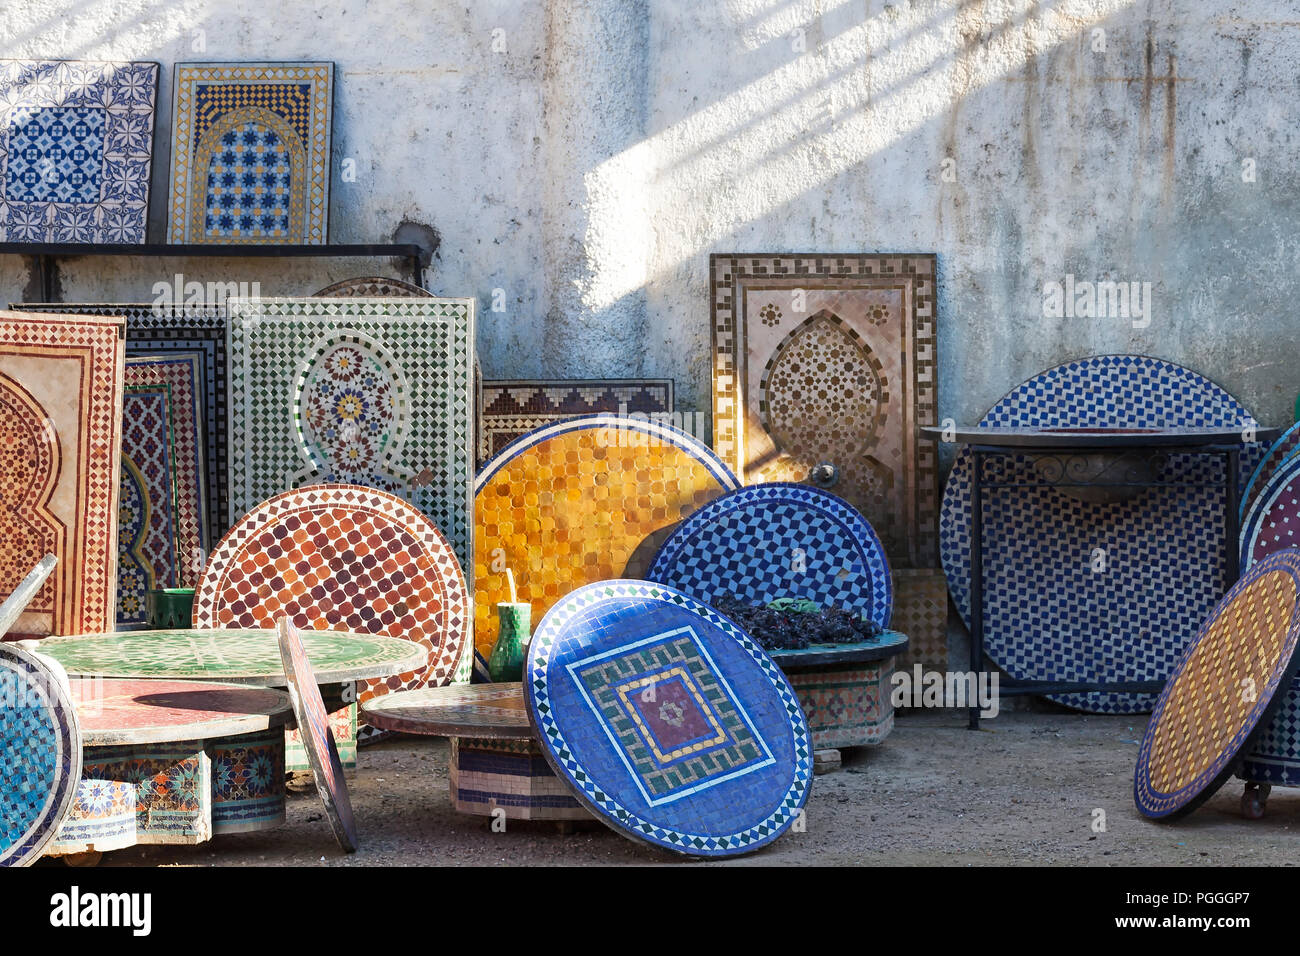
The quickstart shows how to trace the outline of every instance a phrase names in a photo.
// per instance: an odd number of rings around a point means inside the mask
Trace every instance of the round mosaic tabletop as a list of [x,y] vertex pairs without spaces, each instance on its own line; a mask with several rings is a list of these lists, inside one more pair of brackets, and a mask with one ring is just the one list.
[[338,842],[347,853],[355,852],[358,847],[356,826],[341,762],[327,712],[305,646],[296,629],[286,618],[281,618],[277,629],[278,643],[290,698],[303,744],[323,808]]
[[726,596],[761,605],[784,597],[807,598],[820,605],[860,613],[884,628],[890,621],[893,598],[890,570],[881,542],[867,520],[843,499],[823,490],[802,484],[775,482],[745,487],[718,497],[682,521],[658,550],[645,577],[670,586],[708,604]]
[[[48,638],[38,644],[39,651],[59,662],[71,676],[219,681],[223,683],[282,686],[287,683],[274,629],[132,631]],[[422,649],[408,641],[378,635],[308,630],[301,635],[320,684],[339,683],[400,673],[425,657]]]
[[370,724],[381,729],[413,734],[495,739],[531,739],[534,735],[526,712],[522,684],[517,682],[494,684],[456,685],[400,692],[382,697],[363,706],[361,716]]
[[75,706],[65,685],[39,657],[13,645],[0,643],[0,834],[0,866],[26,865],[36,860],[58,830],[73,801],[81,774],[82,742]]
[[417,645],[424,653],[398,670],[375,672],[358,697],[362,702],[385,692],[450,682],[469,640],[469,599],[465,578],[451,546],[429,519],[402,498],[367,487],[344,484],[311,485],[274,496],[239,520],[212,553],[196,591],[193,616],[194,627],[269,628],[281,616],[288,616],[298,627],[390,635]]
[[290,701],[284,691],[261,687],[188,681],[127,679],[75,678],[70,680],[71,697],[75,700],[84,746],[107,746],[125,744],[146,744],[209,739],[244,734],[285,725],[294,719]]
[[1300,545],[1300,457],[1293,457],[1279,464],[1255,499],[1242,524],[1240,543],[1240,561],[1243,569],[1271,554],[1288,547]]
[[1238,514],[1244,519],[1263,490],[1278,469],[1300,449],[1300,425],[1293,425],[1273,442],[1243,488]]
[[895,631],[885,631],[872,640],[840,644],[811,644],[805,648],[774,649],[766,652],[784,670],[832,665],[869,663],[899,656],[907,650],[910,642],[908,636]]
[[597,580],[641,576],[660,535],[719,495],[740,486],[735,476],[703,442],[677,428],[610,414],[577,417],[539,428],[511,442],[482,469],[475,482],[474,598],[476,651],[487,660],[497,635],[495,606],[511,599],[505,570],[513,571],[520,600],[532,603],[532,621],[540,621],[553,604],[570,591]]
[[399,297],[432,297],[432,293],[419,286],[400,279],[374,276],[363,276],[338,281],[312,294],[314,298],[366,298]]
[[759,849],[784,833],[801,814],[812,778],[812,739],[798,698],[778,666],[744,631],[709,607],[672,588],[642,581],[612,580],[582,587],[561,599],[540,624],[529,645],[525,686],[529,716],[548,762],[581,802],[612,828],[651,845],[689,855],[720,858]]
[[1209,798],[1233,772],[1236,759],[1271,718],[1281,701],[1278,686],[1288,687],[1300,661],[1295,652],[1300,632],[1300,550],[1290,549],[1272,555],[1254,565],[1219,603],[1178,662],[1158,700],[1143,737],[1135,771],[1134,797],[1140,813],[1151,818],[1172,818],[1185,814]]
[[[1226,520],[1224,489],[1208,485],[1222,481],[1222,464],[1211,456],[1168,454],[1160,479],[1204,484],[1200,487],[1141,489],[1118,499],[1083,500],[1068,489],[1041,486],[1043,476],[1029,455],[991,458],[985,464],[985,482],[1040,482],[1038,486],[984,490],[984,633],[987,656],[1015,679],[1112,682],[1166,679],[1227,583],[1223,541]],[[1221,387],[1182,366],[1141,356],[1111,354],[1064,364],[1035,376],[1001,398],[981,421],[982,427],[1226,428],[1240,432],[1254,421],[1246,409]],[[942,564],[955,605],[969,627],[971,451],[964,447],[956,458],[944,492],[939,526]],[[1087,693],[1055,695],[1050,698],[1073,708],[1102,713],[1142,713],[1153,707],[1155,695]],[[1241,451],[1242,480],[1253,471],[1265,449],[1245,443]]]

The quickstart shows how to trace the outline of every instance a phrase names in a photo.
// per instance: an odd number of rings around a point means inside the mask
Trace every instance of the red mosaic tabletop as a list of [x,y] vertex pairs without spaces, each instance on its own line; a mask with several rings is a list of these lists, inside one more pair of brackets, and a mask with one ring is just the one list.
[[268,688],[191,681],[96,678],[76,678],[69,680],[85,746],[162,743],[232,736],[287,725],[294,717],[287,693]]

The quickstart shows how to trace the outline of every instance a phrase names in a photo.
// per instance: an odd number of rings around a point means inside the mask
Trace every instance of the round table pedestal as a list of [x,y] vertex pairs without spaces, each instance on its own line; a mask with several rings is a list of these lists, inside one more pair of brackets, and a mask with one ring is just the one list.
[[459,812],[473,815],[494,816],[523,820],[568,821],[591,819],[591,814],[574,799],[565,785],[555,776],[537,744],[533,740],[450,737],[449,786],[452,805]]

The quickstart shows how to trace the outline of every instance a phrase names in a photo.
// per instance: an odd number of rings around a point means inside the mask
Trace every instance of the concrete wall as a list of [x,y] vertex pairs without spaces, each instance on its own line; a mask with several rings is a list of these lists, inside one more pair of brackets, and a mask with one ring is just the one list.
[[[487,377],[637,375],[674,377],[684,406],[707,410],[710,372],[706,261],[712,251],[934,251],[939,253],[941,414],[973,420],[1012,385],[1059,361],[1104,351],[1138,351],[1181,362],[1218,380],[1268,423],[1286,422],[1300,381],[1292,308],[1300,299],[1298,150],[1300,23],[1290,2],[1263,0],[1175,5],[1171,0],[899,0],[544,0],[374,0],[323,4],[310,0],[11,0],[0,23],[0,55],[20,57],[143,58],[164,64],[150,238],[163,239],[170,138],[171,66],[181,60],[333,59],[338,65],[330,237],[335,242],[388,241],[403,222],[428,225],[440,239],[426,282],[438,292],[479,297],[481,358]],[[65,300],[144,299],[159,276],[258,280],[266,294],[305,294],[332,280],[392,266],[366,262],[142,262],[96,259],[65,264],[61,291]],[[1044,317],[1043,286],[1066,277],[1152,283],[1151,319]],[[0,298],[19,298],[31,279],[21,261],[0,261]],[[356,182],[340,178],[342,160],[355,160]]]

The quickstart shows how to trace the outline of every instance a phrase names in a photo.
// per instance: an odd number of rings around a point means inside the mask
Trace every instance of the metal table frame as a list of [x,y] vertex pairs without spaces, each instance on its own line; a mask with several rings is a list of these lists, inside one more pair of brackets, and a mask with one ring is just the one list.
[[[1037,443],[1029,430],[1006,430],[1008,438],[997,442],[995,429],[959,429],[956,441],[968,445],[972,455],[970,549],[970,672],[980,674],[984,661],[984,609],[983,500],[985,491],[1034,487],[1165,488],[1210,487],[1223,489],[1225,501],[1225,589],[1232,586],[1240,575],[1239,541],[1240,521],[1237,511],[1242,440],[1197,442],[1185,437],[1181,442],[1176,430],[1127,433],[1122,440],[1107,441],[1099,434],[1073,444],[1065,434],[1045,432]],[[1165,681],[1086,682],[1082,681],[1008,680],[999,682],[999,694],[1011,696],[1096,692],[1132,694],[1159,694]],[[1173,455],[1215,456],[1224,462],[1224,481],[1165,481],[1143,476],[1145,466],[1156,464],[1150,474],[1158,474],[1160,464]],[[1047,477],[1037,481],[983,481],[983,469],[990,458],[1030,457],[1050,462]],[[1100,453],[1120,456],[1096,478],[1082,478],[1079,466]],[[1256,442],[1271,442],[1282,430],[1256,428]],[[976,704],[968,709],[968,728],[979,729],[980,709]],[[941,429],[929,425],[923,430],[927,437],[940,437]],[[1118,468],[1122,469],[1117,479],[1104,479]]]

